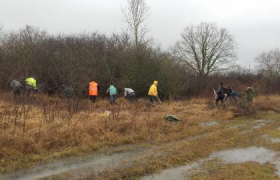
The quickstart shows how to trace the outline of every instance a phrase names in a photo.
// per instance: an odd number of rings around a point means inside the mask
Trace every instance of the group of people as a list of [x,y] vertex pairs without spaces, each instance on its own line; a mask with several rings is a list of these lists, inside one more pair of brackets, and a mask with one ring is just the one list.
[[[34,77],[30,77],[25,79],[25,87],[27,92],[27,96],[30,96],[30,94],[33,90],[33,92],[38,92],[37,87],[37,82]],[[20,96],[21,92],[22,86],[20,82],[16,80],[13,80],[11,83],[12,91],[13,89],[14,98],[15,98],[19,96]]]
[[[224,86],[221,82],[217,91],[214,90],[216,102],[217,106],[220,100],[222,104],[229,99],[235,101],[239,98],[239,94],[232,89],[228,84],[228,86]],[[93,104],[94,103],[96,102],[96,98],[98,95],[99,90],[100,92],[100,85],[94,80],[92,80],[89,84],[88,95],[89,93],[90,100]],[[25,88],[27,92],[27,96],[30,96],[31,92],[37,93],[38,92],[37,87],[37,82],[35,78],[33,77],[29,77],[25,79]],[[154,81],[152,85],[151,85],[149,89],[148,94],[150,101],[151,104],[155,102],[157,99],[161,104],[161,102],[158,96],[157,85],[158,87],[158,81]],[[113,85],[111,84],[107,90],[107,94],[111,97],[109,99],[111,105],[116,104],[117,88]],[[11,86],[13,90],[14,96],[16,99],[19,95],[20,97],[22,86],[20,82],[16,80],[11,81]],[[131,88],[124,88],[124,97],[128,99],[132,102],[135,100],[135,91]],[[246,97],[249,103],[251,104],[253,100],[254,96],[254,89],[251,87],[247,87],[245,91],[246,91]],[[73,88],[62,85],[62,87],[65,97],[69,98],[73,96],[74,89]]]
[[[93,80],[89,83],[89,93],[90,101],[93,103],[97,102],[96,101],[97,95],[98,97],[98,92],[100,91],[100,87],[98,83]],[[111,84],[107,90],[107,94],[109,94],[110,98],[109,97],[111,106],[112,105],[117,103],[115,101],[117,93],[117,88],[113,85]],[[133,89],[129,88],[124,88],[124,97],[129,99],[132,103],[133,102],[135,97],[135,93]]]
[[[220,83],[219,87],[217,91],[214,90],[216,102],[216,104],[217,106],[220,100],[222,104],[229,99],[235,101],[235,103],[240,96],[240,95],[232,89],[229,85],[225,86],[224,87],[223,83]],[[247,101],[251,104],[253,100],[254,96],[254,89],[251,87],[247,87],[245,91],[246,93],[246,97]]]
[[[99,84],[93,80],[89,83],[88,95],[89,93],[90,101],[95,104],[97,98],[99,90],[101,89]],[[36,79],[33,77],[29,77],[25,79],[25,87],[27,94],[27,96],[30,96],[31,92],[35,92],[36,93],[38,92]],[[154,102],[158,96],[157,88],[158,84],[158,81],[154,81],[154,82],[151,86],[148,92],[148,94],[150,98],[150,103],[154,103]],[[13,89],[14,98],[16,98],[21,95],[22,85],[19,81],[15,80],[14,79],[11,83],[12,91]],[[113,85],[111,84],[107,90],[107,94],[109,94],[110,98],[110,104],[116,104],[116,102],[117,88]],[[128,99],[132,102],[135,100],[135,91],[131,88],[124,88],[124,97]],[[63,85],[62,84],[62,88],[65,98],[69,98],[73,97],[74,93],[74,88]]]
[[[90,101],[95,104],[96,98],[98,95],[99,90],[100,92],[100,87],[93,79],[89,84],[89,93]],[[154,82],[150,87],[148,94],[150,98],[150,103],[154,103],[156,99],[158,96],[157,85],[158,87],[158,81],[154,81]],[[111,84],[107,90],[107,94],[109,94],[110,98],[109,97],[111,106],[112,105],[117,103],[116,102],[117,88],[113,85]],[[128,99],[132,102],[134,102],[135,98],[135,91],[131,88],[124,88],[124,97]]]

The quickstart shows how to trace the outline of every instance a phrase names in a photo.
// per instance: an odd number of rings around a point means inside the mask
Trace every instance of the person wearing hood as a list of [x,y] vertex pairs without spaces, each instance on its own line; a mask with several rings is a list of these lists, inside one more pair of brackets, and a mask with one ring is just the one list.
[[154,100],[155,102],[157,95],[158,97],[157,85],[158,87],[158,81],[154,81],[152,85],[151,85],[149,89],[148,94],[150,98],[150,103],[154,103]]
[[249,86],[250,87],[247,87],[245,91],[246,91],[246,98],[249,104],[249,105],[253,105],[252,104],[254,97],[255,96],[253,87]]
[[36,92],[37,92],[37,82],[34,77],[30,77],[25,79],[27,94],[27,96],[30,96],[31,91]]
[[17,96],[20,96],[22,86],[20,82],[16,80],[14,80],[11,82],[11,86],[13,90],[14,96],[15,99]]
[[111,84],[107,91],[107,94],[111,95],[110,96],[110,103],[111,105],[116,104],[115,101],[115,97],[117,94],[117,89],[112,85]]

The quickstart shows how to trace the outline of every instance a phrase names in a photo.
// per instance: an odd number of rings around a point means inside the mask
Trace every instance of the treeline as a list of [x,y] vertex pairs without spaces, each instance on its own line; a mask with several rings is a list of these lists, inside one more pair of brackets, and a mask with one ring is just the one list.
[[25,28],[15,32],[4,33],[1,40],[0,53],[0,80],[1,90],[9,90],[10,83],[14,78],[22,82],[26,77],[33,76],[37,79],[39,87],[42,92],[51,89],[59,93],[62,85],[73,87],[79,96],[87,96],[88,84],[93,78],[101,85],[101,94],[105,95],[106,90],[110,84],[115,85],[120,92],[126,87],[134,88],[138,96],[145,96],[151,83],[155,80],[159,80],[159,92],[162,97],[172,98],[177,95],[188,96],[210,95],[212,87],[216,87],[221,80],[241,90],[250,84],[255,85],[267,86],[263,74],[250,72],[240,67],[220,73],[216,73],[209,76],[200,76],[192,69],[188,65],[183,59],[176,56],[169,52],[164,51],[160,48],[145,44],[139,44],[135,45],[128,34],[114,34],[107,36],[98,32],[76,35],[51,35],[34,27],[26,26]]
[[160,81],[160,90],[164,96],[170,95],[171,96],[187,89],[186,85],[190,79],[190,73],[187,68],[180,61],[173,58],[171,54],[161,51],[161,49],[142,45],[135,46],[131,41],[127,34],[115,35],[108,36],[98,33],[94,33],[75,35],[50,35],[45,32],[29,26],[17,32],[12,32],[4,35],[0,49],[0,67],[1,77],[0,79],[1,89],[9,89],[9,84],[12,79],[19,79],[22,83],[27,76],[35,76],[41,89],[45,90],[50,87],[56,91],[60,90],[62,85],[70,86],[77,90],[79,95],[86,94],[88,84],[93,78],[100,84],[103,95],[109,85],[114,84],[120,91],[125,87],[132,87],[137,93],[137,95],[146,95],[149,87],[154,80]]

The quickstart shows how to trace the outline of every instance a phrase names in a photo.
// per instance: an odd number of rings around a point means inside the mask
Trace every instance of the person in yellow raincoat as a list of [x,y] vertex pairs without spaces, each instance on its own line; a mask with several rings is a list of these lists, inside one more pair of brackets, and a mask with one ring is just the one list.
[[154,103],[154,102],[156,99],[158,95],[157,87],[158,85],[158,81],[154,81],[152,85],[150,86],[150,90],[149,88],[148,94],[150,98],[150,103]]

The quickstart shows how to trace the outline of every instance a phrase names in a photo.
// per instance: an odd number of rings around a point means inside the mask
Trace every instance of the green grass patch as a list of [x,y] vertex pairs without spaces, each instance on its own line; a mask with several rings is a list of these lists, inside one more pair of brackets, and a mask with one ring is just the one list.
[[278,130],[273,130],[268,133],[269,136],[275,138],[280,138],[280,129]]
[[208,162],[203,165],[203,171],[194,175],[190,178],[188,179],[195,180],[206,180],[204,179],[211,180],[234,180],[238,179],[255,180],[262,180],[267,179],[271,180],[278,179],[278,178],[275,174],[275,169],[273,165],[269,164],[263,164],[263,165],[256,163],[251,162],[239,164],[225,164],[219,163],[212,161],[214,162]]

